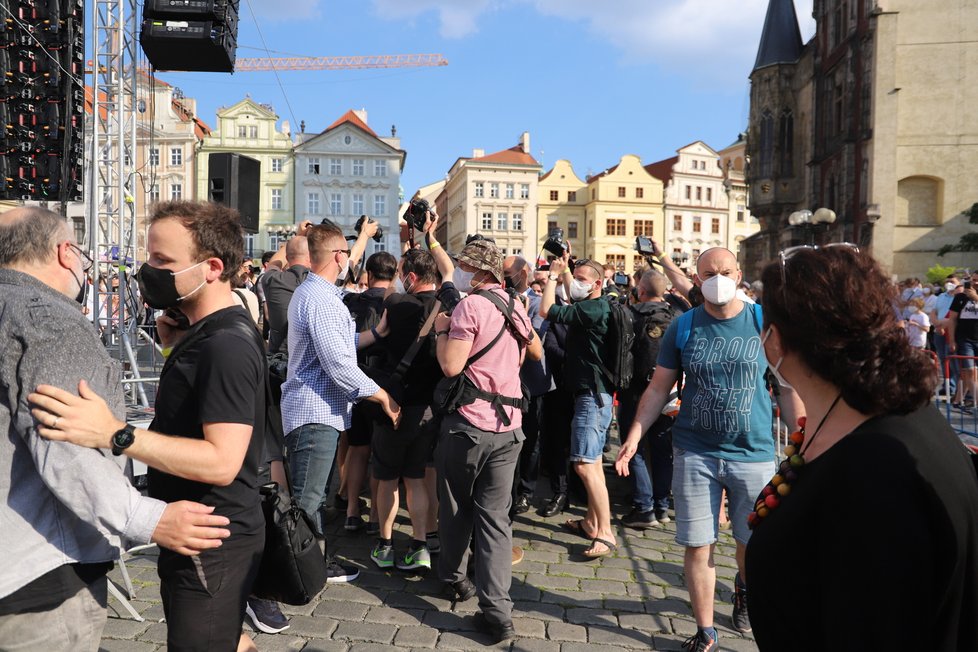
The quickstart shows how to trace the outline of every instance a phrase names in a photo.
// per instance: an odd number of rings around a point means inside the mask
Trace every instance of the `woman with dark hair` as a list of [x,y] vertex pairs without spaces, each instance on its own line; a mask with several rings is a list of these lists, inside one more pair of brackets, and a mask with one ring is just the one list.
[[748,603],[754,634],[760,650],[879,650],[978,651],[978,482],[965,448],[929,400],[937,381],[936,370],[924,352],[911,347],[891,308],[894,290],[876,261],[850,244],[820,248],[791,248],[763,271],[764,349],[773,372],[795,388],[808,410],[785,453],[788,458],[759,497],[749,520],[753,531],[747,551]]

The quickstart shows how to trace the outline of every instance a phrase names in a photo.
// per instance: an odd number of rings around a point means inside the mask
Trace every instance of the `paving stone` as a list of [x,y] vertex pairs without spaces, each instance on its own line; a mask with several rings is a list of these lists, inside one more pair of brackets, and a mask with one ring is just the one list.
[[604,608],[609,611],[614,612],[637,613],[645,613],[645,601],[638,597],[626,598],[616,598],[606,597],[604,601]]
[[350,646],[349,652],[408,652],[410,648],[385,645],[374,643],[362,643],[356,643]]
[[[283,633],[273,635],[261,634],[254,637],[254,641],[256,646],[260,652],[298,652],[303,649],[310,650],[305,639]],[[340,643],[337,644],[340,645],[345,649],[347,645]],[[292,630],[286,630],[288,633]]]
[[624,582],[629,582],[634,581],[632,570],[625,568],[607,568],[602,566],[594,569],[595,571],[594,576],[598,579],[612,580]]
[[390,643],[393,639],[397,629],[394,625],[371,623],[359,623],[341,622],[331,636],[332,639],[337,640],[362,641],[376,643]]
[[283,614],[289,617],[296,615],[311,616],[321,603],[319,599],[313,599],[309,604],[303,605],[288,605],[283,603],[279,603],[279,606]]
[[475,626],[471,617],[449,612],[430,611],[425,613],[423,621],[423,625],[443,631],[475,631]]
[[641,648],[645,649],[649,648],[652,642],[651,636],[634,630],[627,629],[590,626],[588,628],[588,639],[591,644],[603,644],[614,645],[623,648]]
[[559,588],[564,589],[573,589],[575,590],[579,588],[579,579],[575,577],[567,577],[543,575],[545,576],[534,576],[532,585],[542,589],[546,588],[555,589]]
[[423,594],[391,593],[386,598],[384,602],[387,606],[398,608],[404,607],[405,608],[417,609],[425,611],[430,610],[450,611],[452,607],[452,601],[444,597],[439,597],[432,595]]
[[546,621],[563,621],[565,616],[565,611],[562,606],[555,604],[536,602],[532,602],[514,601],[514,616],[529,617]]
[[303,652],[347,652],[350,647],[344,642],[315,639],[308,642],[305,647],[301,648]]
[[430,627],[416,626],[403,626],[398,629],[394,642],[397,646],[416,648],[434,648],[440,634],[438,630]]
[[601,594],[571,590],[566,590],[557,589],[542,593],[541,601],[556,604],[563,605],[570,608],[580,608],[603,609],[604,600],[604,596]]
[[555,641],[550,641],[539,639],[518,639],[513,644],[511,648],[513,652],[558,652],[560,649],[560,643]]
[[568,576],[580,578],[591,578],[595,577],[595,567],[583,564],[575,564],[564,563],[560,564],[552,564],[548,566],[547,575]]
[[519,600],[540,601],[541,590],[535,586],[531,585],[522,580],[518,582],[514,581],[510,590],[510,598],[515,601]]
[[425,611],[416,609],[397,609],[386,607],[371,607],[363,620],[367,622],[374,623],[400,625],[417,625],[422,621]]
[[140,635],[139,640],[141,641],[160,644],[162,645],[166,643],[167,631],[167,627],[165,623],[152,623],[148,629]]
[[323,616],[344,621],[362,621],[370,608],[370,607],[362,603],[329,601],[322,601],[312,614],[317,617]]
[[567,546],[560,543],[556,543],[549,541],[534,540],[532,543],[532,550],[539,551],[543,551],[567,554]]
[[546,624],[541,620],[523,617],[517,617],[514,613],[513,621],[513,625],[518,637],[523,638],[545,638],[546,634]]
[[547,635],[550,640],[558,641],[579,642],[587,642],[587,630],[584,626],[560,622],[549,622],[547,625]]
[[683,642],[692,634],[672,635],[658,634],[653,636],[653,649],[657,651],[670,652],[681,652]]
[[692,611],[690,606],[687,602],[671,599],[666,599],[662,600],[656,600],[647,604],[647,611],[651,614],[664,614],[671,615],[675,614],[682,615],[692,615]]
[[550,564],[555,563],[560,563],[562,555],[556,552],[546,551],[541,550],[524,548],[524,559],[528,561],[537,561]]
[[536,573],[543,574],[548,572],[548,568],[546,563],[539,561],[533,561],[527,560],[525,556],[523,561],[513,567],[513,572],[528,573]]
[[[493,644],[493,639],[486,633],[470,631],[462,633],[454,632],[447,632],[440,635],[435,647],[439,649],[464,650],[477,650],[483,647],[491,647]],[[505,649],[504,646],[497,646],[501,649]]]
[[582,579],[580,585],[582,591],[587,591],[597,593],[616,595],[625,595],[625,584],[619,581],[591,579]]
[[338,621],[321,616],[317,617],[311,616],[295,616],[290,619],[290,626],[289,633],[294,636],[298,636],[318,638],[329,638],[338,625]]
[[134,639],[147,630],[153,622],[149,621],[138,622],[130,618],[108,618],[103,629],[103,637],[115,639]]
[[99,652],[153,652],[158,649],[157,645],[153,643],[139,641],[107,639],[103,639],[100,643]]
[[616,646],[585,643],[563,643],[561,647],[561,652],[620,652],[621,648]]
[[616,616],[602,610],[581,608],[573,608],[567,610],[566,617],[566,622],[579,625],[593,625],[613,627],[618,627],[618,620]]
[[640,630],[646,632],[672,632],[671,624],[668,618],[660,615],[630,613],[630,614],[619,614],[619,625],[623,628]]
[[697,625],[691,616],[687,618],[669,617],[672,631],[687,637],[691,636],[697,632]]
[[322,601],[354,602],[372,605],[380,605],[384,603],[384,599],[375,592],[368,591],[358,585],[344,584],[328,586],[321,597]]

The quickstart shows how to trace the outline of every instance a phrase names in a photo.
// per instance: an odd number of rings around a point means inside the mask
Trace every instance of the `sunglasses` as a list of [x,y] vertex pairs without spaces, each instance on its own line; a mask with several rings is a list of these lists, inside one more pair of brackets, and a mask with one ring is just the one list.
[[352,249],[332,249],[334,250],[329,250],[333,253],[343,253],[347,256],[349,257],[351,253]]
[[786,310],[788,305],[786,286],[787,288],[786,275],[787,262],[799,252],[805,250],[812,250],[825,249],[837,247],[842,247],[854,250],[857,254],[860,248],[855,244],[847,242],[841,242],[839,243],[830,243],[822,246],[814,245],[800,245],[787,248],[779,253],[783,300]]

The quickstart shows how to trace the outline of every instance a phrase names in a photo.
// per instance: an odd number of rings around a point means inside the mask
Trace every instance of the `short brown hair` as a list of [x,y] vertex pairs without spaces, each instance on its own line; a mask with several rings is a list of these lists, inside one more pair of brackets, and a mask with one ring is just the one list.
[[330,255],[331,241],[335,239],[342,239],[345,243],[345,238],[339,227],[331,223],[327,223],[314,226],[308,230],[306,235],[308,242],[310,261],[317,267],[325,261]]
[[193,258],[199,262],[211,257],[220,259],[225,266],[219,280],[230,281],[238,272],[243,260],[244,243],[239,214],[236,210],[218,203],[183,200],[175,200],[155,204],[149,219],[151,225],[163,219],[176,219],[190,232],[194,245]]

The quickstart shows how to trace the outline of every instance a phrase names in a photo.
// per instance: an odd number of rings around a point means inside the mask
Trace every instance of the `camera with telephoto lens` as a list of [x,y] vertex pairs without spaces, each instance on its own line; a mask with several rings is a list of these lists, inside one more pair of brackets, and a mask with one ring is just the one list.
[[423,231],[427,221],[427,213],[432,210],[429,203],[426,199],[417,198],[411,200],[405,214],[405,218],[409,225],[413,226],[413,228],[419,231]]
[[[359,235],[365,223],[369,221],[373,221],[366,215],[361,215],[355,224],[355,229],[357,234]],[[371,238],[376,242],[381,242],[383,238],[383,229],[379,226],[376,234]]]
[[563,238],[563,230],[559,228],[552,228],[549,233],[547,239],[543,244],[543,249],[549,253],[557,257],[562,257],[564,253],[568,251],[568,245]]
[[644,236],[637,236],[635,243],[635,250],[641,255],[646,257],[651,256],[655,256],[655,248],[652,239]]

